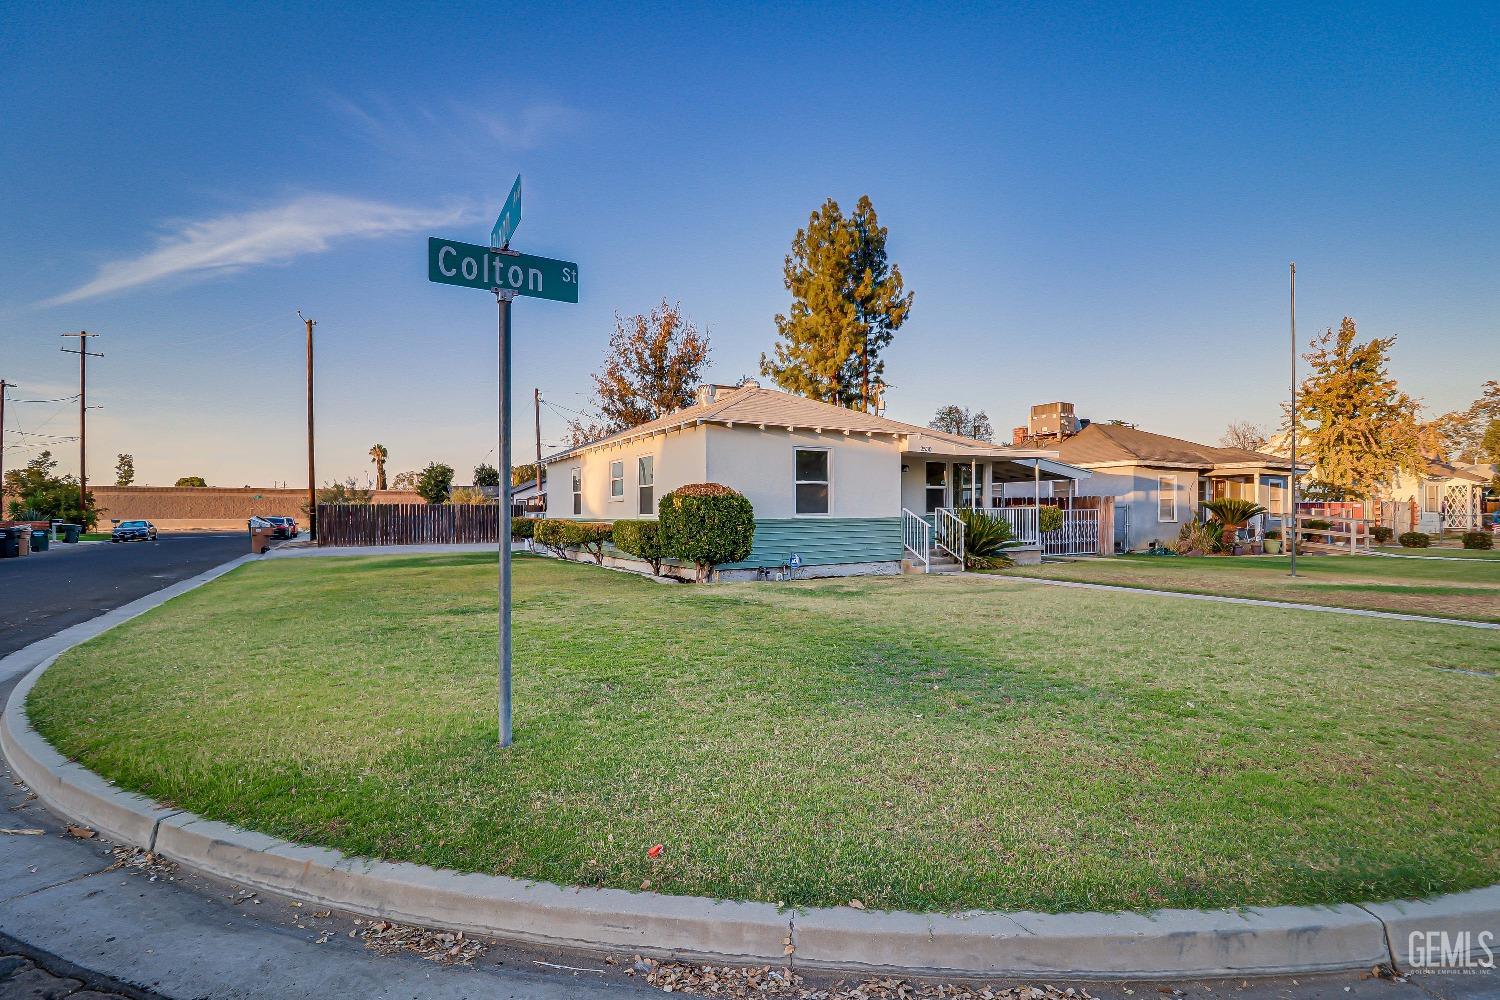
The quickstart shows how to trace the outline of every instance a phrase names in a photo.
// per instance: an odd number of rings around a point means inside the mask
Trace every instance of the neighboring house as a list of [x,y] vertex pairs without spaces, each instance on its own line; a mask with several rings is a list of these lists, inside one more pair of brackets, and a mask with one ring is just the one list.
[[1456,531],[1475,530],[1481,527],[1484,510],[1484,492],[1490,478],[1474,467],[1464,467],[1433,459],[1427,462],[1421,475],[1399,472],[1381,500],[1380,520],[1398,533],[1411,530],[1434,534],[1447,530]]
[[1270,528],[1280,529],[1288,509],[1288,480],[1292,465],[1287,459],[1248,450],[1205,445],[1120,425],[1094,423],[1052,445],[1061,461],[1093,472],[1084,494],[1115,498],[1115,548],[1120,551],[1145,550],[1154,540],[1169,544],[1205,500],[1234,497],[1256,500],[1270,512],[1251,526],[1256,535]]
[[[745,494],[755,510],[756,530],[750,558],[726,568],[732,575],[752,576],[789,565],[796,554],[806,576],[898,572],[910,549],[905,540],[939,510],[998,503],[1004,483],[1024,481],[1050,494],[1052,482],[1084,479],[1088,473],[1059,462],[1055,451],[1004,447],[768,389],[748,380],[737,386],[702,385],[694,405],[623,432],[545,458],[546,509],[552,517],[606,520],[655,516],[659,498],[681,484],[718,482]],[[1039,557],[1039,537],[1023,538]]]

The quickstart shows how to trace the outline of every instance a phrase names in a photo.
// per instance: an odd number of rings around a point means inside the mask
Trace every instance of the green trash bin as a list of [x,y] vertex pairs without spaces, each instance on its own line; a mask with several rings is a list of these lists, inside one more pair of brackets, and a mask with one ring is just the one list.
[[41,529],[33,529],[31,532],[31,551],[35,552],[48,550],[50,542],[48,532]]
[[20,556],[20,529],[8,528],[0,528],[0,558],[16,558]]
[[61,542],[71,544],[80,542],[81,529],[81,525],[71,524],[61,524],[57,526],[58,531],[62,533]]

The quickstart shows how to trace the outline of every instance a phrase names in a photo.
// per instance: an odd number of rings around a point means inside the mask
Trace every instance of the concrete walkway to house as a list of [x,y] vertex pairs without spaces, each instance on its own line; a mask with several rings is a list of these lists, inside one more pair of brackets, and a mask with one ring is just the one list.
[[1068,581],[1008,574],[970,574],[964,576],[985,578],[992,580],[1013,580],[1046,585],[1193,600],[1289,610],[1298,610],[1358,616],[1381,619],[1431,624],[1452,625],[1491,630],[1500,629],[1500,623],[1493,623],[1447,618],[1404,614],[1400,613],[1248,598],[1201,594],[1096,583]]

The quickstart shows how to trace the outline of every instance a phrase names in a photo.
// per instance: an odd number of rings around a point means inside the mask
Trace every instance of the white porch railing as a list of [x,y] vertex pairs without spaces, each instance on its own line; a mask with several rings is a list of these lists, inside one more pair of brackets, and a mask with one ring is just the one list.
[[930,572],[931,546],[932,527],[926,519],[903,507],[902,516],[903,544],[906,552],[910,553],[912,562],[921,564],[923,573]]
[[965,552],[964,544],[965,528],[964,522],[951,509],[937,508],[933,515],[933,541],[935,547],[946,552],[962,565]]
[[1011,526],[1013,538],[1026,545],[1039,545],[1046,555],[1094,555],[1099,553],[1099,511],[1095,509],[1063,510],[1063,528],[1043,533],[1038,530],[1039,520],[1038,507],[1033,505],[984,508],[975,508],[975,512],[992,518],[1006,521]]

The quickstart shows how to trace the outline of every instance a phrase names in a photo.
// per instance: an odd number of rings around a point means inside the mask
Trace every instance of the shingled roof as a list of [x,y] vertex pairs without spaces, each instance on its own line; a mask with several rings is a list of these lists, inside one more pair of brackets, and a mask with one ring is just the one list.
[[546,458],[544,462],[554,462],[584,451],[705,423],[759,425],[856,434],[921,435],[976,454],[1014,453],[1019,457],[1056,457],[1055,449],[1016,449],[862,412],[747,382],[739,386],[715,386],[712,400],[686,407],[624,431],[562,451]]
[[1093,424],[1055,446],[1063,463],[1085,466],[1116,463],[1133,463],[1145,465],[1194,466],[1206,469],[1224,465],[1261,465],[1279,468],[1290,468],[1290,461],[1278,456],[1244,449],[1210,446],[1122,425]]

